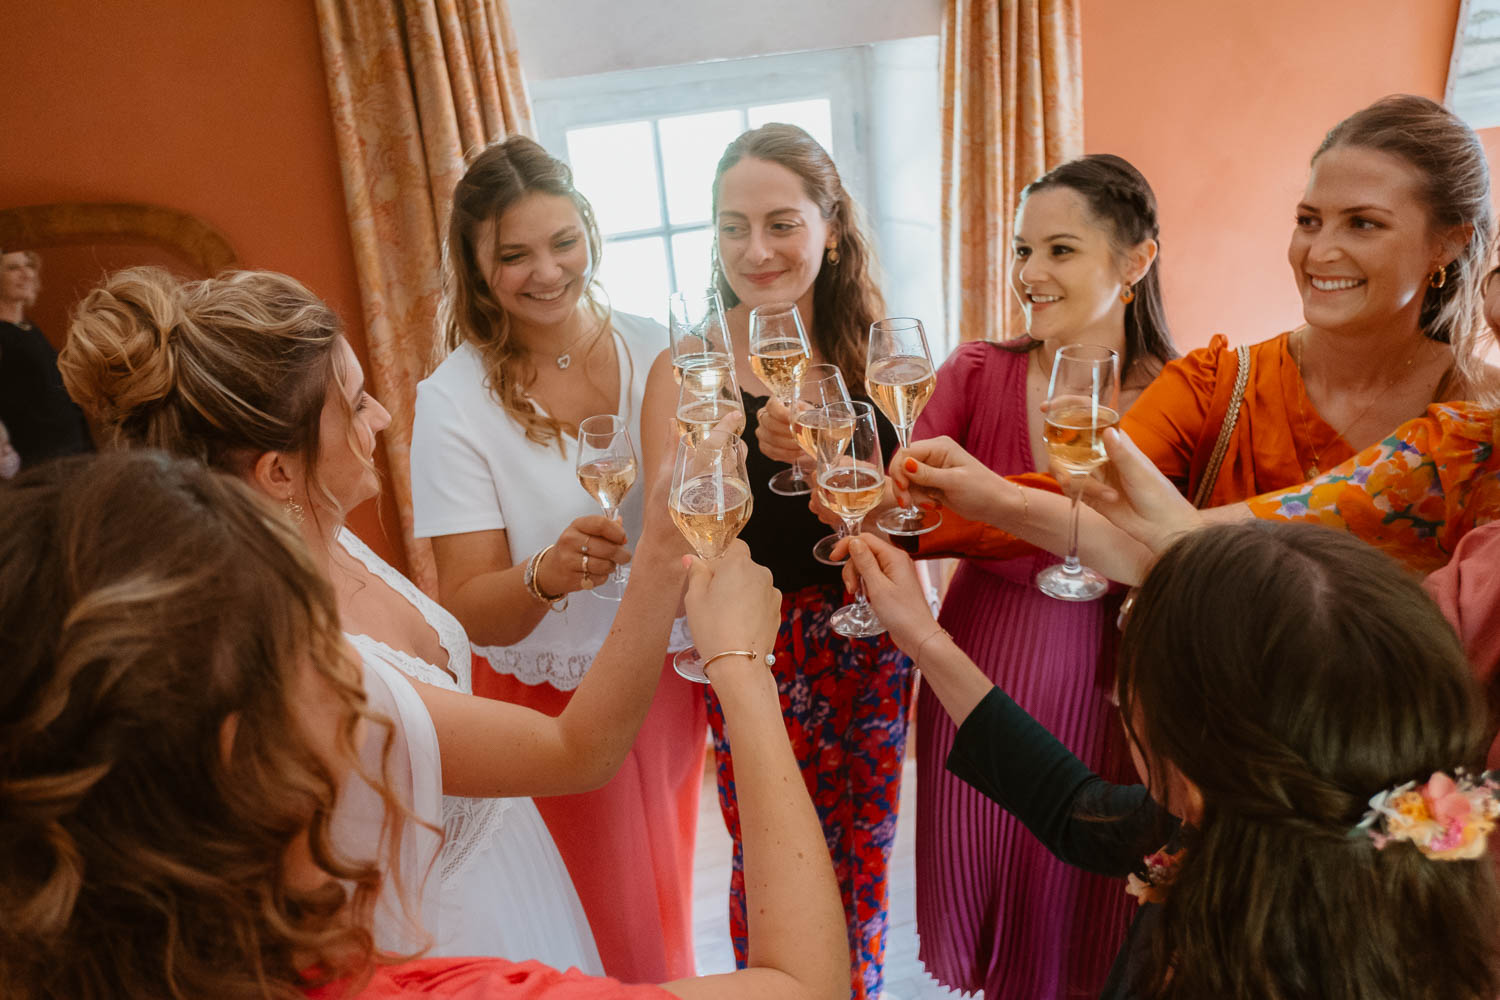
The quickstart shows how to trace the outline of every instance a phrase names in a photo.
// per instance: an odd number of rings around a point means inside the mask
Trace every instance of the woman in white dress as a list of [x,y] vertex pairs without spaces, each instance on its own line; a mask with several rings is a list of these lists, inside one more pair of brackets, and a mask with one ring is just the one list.
[[[482,150],[455,189],[447,241],[446,360],[419,386],[411,450],[414,534],[432,538],[442,602],[463,624],[483,661],[476,668],[474,692],[555,715],[577,700],[599,669],[595,657],[615,623],[636,621],[617,601],[604,599],[610,570],[631,558],[624,547],[641,539],[643,490],[627,493],[618,525],[605,518],[576,479],[577,426],[590,415],[619,414],[639,449],[641,404],[651,360],[667,345],[667,332],[654,321],[609,310],[594,284],[603,250],[589,201],[573,187],[569,168],[533,141],[517,135]],[[607,786],[588,793],[550,797],[538,803],[581,897],[608,974],[630,982],[658,982],[693,974],[692,919],[693,848],[708,722],[701,692],[673,675],[662,659],[663,680],[626,763]],[[630,570],[642,572],[638,546]]]
[[[468,695],[470,661],[462,628],[342,528],[345,514],[379,490],[372,457],[376,436],[390,417],[365,390],[363,373],[332,312],[293,279],[264,272],[243,272],[185,285],[160,270],[140,269],[118,273],[84,299],[74,318],[60,365],[70,392],[116,444],[162,447],[238,474],[276,501],[297,524],[338,595],[341,621],[365,659],[367,683],[382,694],[397,721],[411,777],[411,803],[419,819],[440,822],[447,837],[437,870],[411,901],[439,953],[503,955],[598,971],[600,965],[588,926],[555,847],[529,800],[500,797],[581,791],[605,783],[623,761],[652,697],[684,576],[681,540],[663,513],[647,523],[636,554],[643,585],[629,588],[623,602],[637,628],[614,634],[568,711],[556,718]],[[384,946],[409,949],[415,940],[392,920],[378,924]],[[409,844],[406,853],[423,872],[422,852]],[[447,794],[438,813],[433,807],[437,787]]]

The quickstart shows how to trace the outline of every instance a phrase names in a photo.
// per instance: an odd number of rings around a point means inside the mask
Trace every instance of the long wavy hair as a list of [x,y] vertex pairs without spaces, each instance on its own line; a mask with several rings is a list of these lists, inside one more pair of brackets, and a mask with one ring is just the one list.
[[[1128,160],[1113,154],[1091,154],[1059,165],[1028,184],[1021,192],[1021,202],[1036,192],[1059,187],[1072,190],[1083,198],[1093,219],[1106,230],[1112,250],[1119,259],[1148,239],[1160,243],[1157,200],[1146,178]],[[1161,291],[1161,251],[1134,288],[1135,296],[1124,308],[1125,340],[1120,374],[1123,381],[1138,371],[1152,378],[1164,365],[1179,355],[1170,333]],[[1027,352],[1040,348],[1042,342],[1028,338],[1018,344],[1001,345],[1007,350]]]
[[1473,384],[1482,383],[1484,332],[1482,283],[1491,258],[1495,236],[1488,161],[1482,144],[1473,129],[1451,111],[1426,97],[1401,94],[1388,96],[1346,118],[1331,129],[1312,157],[1313,165],[1328,150],[1345,146],[1373,149],[1401,159],[1416,169],[1422,178],[1421,193],[1433,230],[1469,224],[1473,230],[1456,259],[1445,267],[1441,288],[1426,287],[1418,324],[1429,339],[1453,345],[1458,372]]
[[497,224],[506,211],[525,196],[537,192],[569,198],[579,214],[589,244],[590,272],[582,302],[602,329],[610,326],[611,310],[597,279],[603,243],[591,203],[574,187],[571,169],[530,138],[512,136],[486,147],[474,158],[455,189],[448,224],[443,263],[445,293],[438,320],[443,336],[434,364],[466,342],[474,345],[482,359],[487,387],[504,411],[525,430],[526,438],[539,444],[564,446],[564,424],[532,407],[527,391],[535,374],[512,334],[510,317],[494,296],[478,258],[479,233],[484,224]]
[[[343,857],[329,834],[344,755],[353,758],[356,732],[364,719],[390,752],[390,725],[367,710],[356,661],[342,638],[333,594],[287,521],[238,480],[153,450],[132,450],[42,464],[0,490],[0,725],[0,980],[11,1000],[300,999],[311,968],[317,982],[366,969],[374,953],[366,917],[382,878],[374,862]],[[315,672],[338,719],[333,733],[311,734],[295,708],[310,671]],[[286,857],[302,841],[325,881],[307,889],[287,884]],[[375,776],[388,816],[402,811],[386,783]]]
[[[813,286],[813,324],[808,333],[819,353],[842,370],[847,386],[863,386],[866,348],[871,325],[884,315],[884,301],[877,283],[878,267],[872,245],[864,232],[863,214],[843,184],[828,152],[803,129],[790,124],[771,123],[743,133],[727,146],[718,163],[713,183],[712,218],[717,220],[720,181],[724,173],[746,156],[771,162],[790,170],[801,179],[806,196],[817,206],[822,218],[838,234],[838,264],[831,264],[825,256]],[[712,278],[726,308],[737,306],[740,301],[726,278],[715,246]]]
[[1138,996],[1358,1000],[1373,998],[1491,998],[1499,991],[1495,930],[1500,921],[1491,859],[1434,862],[1403,841],[1378,850],[1368,836],[1351,834],[1373,794],[1409,780],[1425,781],[1435,772],[1483,766],[1487,716],[1457,637],[1417,581],[1376,550],[1346,535],[1311,525],[1249,521],[1189,534],[1161,557],[1140,590],[1121,645],[1118,681],[1127,732],[1146,757],[1151,785],[1165,789],[1168,764],[1198,787],[1204,804],[1201,820],[1183,835],[1187,853],[1149,939]]

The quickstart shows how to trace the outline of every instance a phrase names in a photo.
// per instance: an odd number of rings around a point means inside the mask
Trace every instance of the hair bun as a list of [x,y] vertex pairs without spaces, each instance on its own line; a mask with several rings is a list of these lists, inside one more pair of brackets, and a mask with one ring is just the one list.
[[69,326],[67,341],[58,362],[69,395],[110,437],[130,436],[123,428],[141,410],[169,396],[177,386],[177,339],[191,333],[186,290],[179,280],[159,267],[140,267],[117,272],[88,294],[75,309]]

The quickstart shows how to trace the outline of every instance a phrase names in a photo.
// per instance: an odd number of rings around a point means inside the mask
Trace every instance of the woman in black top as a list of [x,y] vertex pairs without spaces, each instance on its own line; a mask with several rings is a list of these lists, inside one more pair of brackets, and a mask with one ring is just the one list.
[[42,332],[24,316],[34,304],[40,289],[39,258],[29,250],[0,253],[0,422],[7,426],[12,444],[25,469],[51,458],[94,450],[83,414],[66,393],[57,365],[57,353]]
[[[809,512],[806,498],[776,495],[766,482],[786,465],[767,457],[761,446],[772,428],[757,428],[770,394],[747,363],[750,309],[778,302],[796,303],[810,344],[813,362],[839,365],[848,386],[862,386],[868,330],[884,309],[872,275],[872,253],[858,225],[856,209],[826,151],[800,127],[773,123],[740,135],[723,153],[714,182],[715,282],[724,304],[746,416],[747,471],[754,500],[753,515],[741,534],[756,561],[768,567],[784,596],[775,667],[787,728],[830,845],[849,923],[852,998],[881,994],[887,899],[886,870],[893,842],[911,687],[910,662],[886,636],[850,640],[833,632],[828,618],[847,600],[838,569],[820,564],[809,553],[827,529]],[[740,866],[740,827],[723,718],[713,692],[706,688],[719,780],[720,804],[735,846],[730,893],[730,930],[738,965],[747,961],[743,873]],[[642,418],[646,468],[653,468],[676,443],[675,433],[667,430],[678,393],[666,352],[650,373]],[[897,444],[892,430],[883,427],[882,447],[889,457]]]
[[[933,621],[907,556],[877,539],[853,540],[850,574],[863,576],[869,598],[901,647],[909,651],[960,730],[947,767],[1015,814],[1060,858],[1099,873],[1128,878],[1143,904],[1104,990],[1107,998],[1493,998],[1500,989],[1496,949],[1497,901],[1492,864],[1471,852],[1399,837],[1391,819],[1363,828],[1373,797],[1410,781],[1435,795],[1443,790],[1439,776],[1482,765],[1487,719],[1456,636],[1418,583],[1380,553],[1347,536],[1304,524],[1250,522],[1206,528],[1182,538],[1155,564],[1135,599],[1121,642],[1118,688],[1123,721],[1144,785],[1116,786],[1101,780],[985,678]],[[1491,820],[1474,813],[1447,830],[1460,843],[1482,850]],[[1494,809],[1494,796],[1480,791],[1438,801]],[[1437,808],[1409,793],[1394,803],[1415,816]]]

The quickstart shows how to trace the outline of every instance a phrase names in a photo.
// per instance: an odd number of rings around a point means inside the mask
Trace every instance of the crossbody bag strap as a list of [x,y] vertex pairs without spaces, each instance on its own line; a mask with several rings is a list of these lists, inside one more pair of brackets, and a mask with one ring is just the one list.
[[1196,508],[1203,508],[1211,495],[1215,485],[1230,443],[1236,430],[1250,375],[1250,349],[1248,345],[1243,345],[1236,349],[1237,369],[1233,392],[1215,446],[1192,502]]

